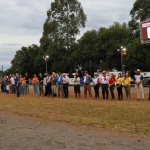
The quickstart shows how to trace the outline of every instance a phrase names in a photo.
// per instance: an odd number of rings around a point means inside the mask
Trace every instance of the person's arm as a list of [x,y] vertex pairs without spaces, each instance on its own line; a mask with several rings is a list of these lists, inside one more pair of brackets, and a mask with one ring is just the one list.
[[143,81],[143,76],[141,74],[140,81],[136,84],[140,85]]

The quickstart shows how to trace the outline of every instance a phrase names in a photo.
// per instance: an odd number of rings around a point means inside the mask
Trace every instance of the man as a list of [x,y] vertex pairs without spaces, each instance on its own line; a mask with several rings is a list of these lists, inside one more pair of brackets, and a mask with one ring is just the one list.
[[60,91],[61,93],[63,98],[64,93],[63,92],[63,75],[62,77],[61,72],[59,72],[57,77],[57,81],[58,93],[58,97],[60,97]]
[[55,72],[52,72],[51,79],[50,80],[51,84],[52,96],[55,97],[57,96],[56,91],[56,76]]
[[100,84],[101,82],[102,91],[103,99],[105,99],[105,97],[108,101],[109,92],[108,91],[108,86],[109,78],[106,74],[106,71],[103,71],[102,74],[101,78],[100,76],[101,81]]
[[52,94],[51,86],[51,82],[50,79],[51,81],[51,76],[49,72],[48,75],[46,79],[46,83],[45,92],[45,96],[51,96]]
[[13,73],[10,79],[11,92],[12,94],[16,93],[15,86],[15,75]]
[[136,74],[135,74],[133,79],[135,83],[135,87],[137,92],[137,100],[140,100],[140,95],[144,101],[144,95],[143,86],[142,81],[143,83],[143,76],[139,73],[141,73],[140,69],[137,69],[136,72]]
[[91,76],[88,74],[87,70],[85,70],[84,73],[84,95],[86,99],[87,97],[87,90],[88,92],[90,97],[92,97],[91,90],[91,85],[90,84],[92,80]]
[[66,73],[63,73],[63,80],[62,78],[63,82],[63,88],[64,94],[64,98],[68,98],[68,88],[69,82],[69,78]]
[[25,83],[26,81],[25,90],[25,94],[29,94],[29,79],[28,72],[26,72],[25,75]]
[[73,80],[74,84],[74,86],[75,98],[80,97],[80,76],[79,78],[78,73],[76,73]]
[[17,98],[18,97],[20,97],[20,77],[19,73],[16,73],[15,83],[16,87]]

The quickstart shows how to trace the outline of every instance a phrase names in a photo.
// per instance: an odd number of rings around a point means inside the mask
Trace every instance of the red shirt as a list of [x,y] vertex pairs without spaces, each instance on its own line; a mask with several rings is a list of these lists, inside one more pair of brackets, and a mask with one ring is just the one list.
[[111,84],[115,82],[116,82],[116,78],[112,77],[109,79],[109,84]]

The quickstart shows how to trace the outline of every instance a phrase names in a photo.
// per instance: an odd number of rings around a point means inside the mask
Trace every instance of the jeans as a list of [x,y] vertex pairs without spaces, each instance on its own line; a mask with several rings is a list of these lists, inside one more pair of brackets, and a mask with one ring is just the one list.
[[124,86],[125,91],[126,95],[126,99],[127,98],[131,99],[131,95],[130,92],[131,86],[129,84],[128,86]]
[[64,97],[67,98],[68,98],[68,83],[67,83],[63,84]]
[[17,97],[20,97],[20,84],[17,86],[16,84],[16,91]]
[[110,91],[112,99],[116,98],[115,97],[114,92],[115,85],[111,85],[109,89],[110,89]]
[[101,84],[102,90],[103,99],[106,99],[104,98],[108,99],[109,94],[108,89],[108,84]]
[[[122,89],[122,85],[121,84],[118,88],[117,86],[118,95],[118,99],[122,99],[123,97]],[[117,85],[118,87],[118,84]]]
[[39,89],[40,95],[44,95],[43,84],[39,84]]
[[95,98],[99,98],[99,84],[98,84],[94,86],[95,96]]
[[38,83],[35,83],[34,85],[33,83],[34,95],[38,95]]
[[25,90],[25,94],[29,94],[29,84],[26,84]]

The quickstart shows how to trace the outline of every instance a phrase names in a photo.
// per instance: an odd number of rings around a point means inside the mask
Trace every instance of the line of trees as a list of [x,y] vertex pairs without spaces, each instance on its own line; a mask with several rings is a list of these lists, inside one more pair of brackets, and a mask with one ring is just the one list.
[[48,70],[56,71],[69,72],[70,74],[76,70],[81,71],[83,69],[87,69],[92,73],[98,69],[101,70],[110,70],[114,68],[121,71],[121,60],[120,54],[117,50],[122,46],[126,47],[127,51],[127,55],[123,56],[123,60],[126,70],[130,71],[131,73],[138,68],[144,71],[150,71],[149,63],[150,65],[150,44],[142,45],[141,46],[140,39],[139,22],[144,20],[150,18],[150,0],[136,0],[130,13],[132,19],[127,23],[120,24],[119,22],[115,22],[107,28],[105,27],[101,27],[97,30],[90,30],[85,32],[81,38],[77,40],[76,37],[80,32],[80,28],[84,28],[87,18],[81,5],[77,0],[67,1],[69,0],[55,0],[51,4],[51,8],[47,12],[47,18],[43,26],[43,35],[40,40],[40,46],[32,45],[27,47],[23,47],[17,51],[11,63],[12,65],[8,72],[20,71],[20,73],[28,72],[31,74],[40,72],[45,73],[45,61],[42,56],[49,55],[48,66]]

